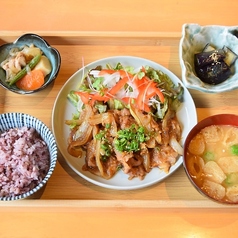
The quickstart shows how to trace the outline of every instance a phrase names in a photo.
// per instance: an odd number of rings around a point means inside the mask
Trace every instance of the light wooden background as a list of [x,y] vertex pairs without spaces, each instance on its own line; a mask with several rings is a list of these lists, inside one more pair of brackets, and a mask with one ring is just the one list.
[[[223,1],[169,0],[165,1],[157,0],[144,1],[140,0],[123,0],[119,1],[99,0],[46,0],[31,1],[27,0],[1,1],[1,11],[0,44],[12,41],[22,34],[28,32],[33,32],[42,35],[55,47],[60,51],[62,58],[61,71],[55,83],[40,93],[27,97],[17,95],[0,88],[0,113],[18,111],[29,113],[39,118],[51,128],[51,111],[58,92],[66,80],[77,70],[81,67],[81,60],[83,56],[86,64],[101,58],[116,55],[132,55],[148,58],[163,65],[180,77],[181,73],[178,56],[178,45],[181,34],[182,23],[197,23],[203,25],[215,24],[232,26],[237,24],[237,16],[238,2],[233,0]],[[166,180],[149,188],[129,192],[108,190],[92,185],[78,176],[68,167],[63,158],[59,154],[59,160],[55,172],[44,190],[35,197],[41,199],[29,199],[10,203],[0,202],[0,211],[2,218],[0,225],[0,237],[103,237],[132,237],[194,237],[233,237],[238,225],[237,212],[236,207],[228,207],[213,203],[201,196],[191,185],[187,179],[182,167]],[[237,90],[220,94],[207,94],[196,91],[190,90],[196,105],[199,120],[211,115],[219,113],[238,113]]]

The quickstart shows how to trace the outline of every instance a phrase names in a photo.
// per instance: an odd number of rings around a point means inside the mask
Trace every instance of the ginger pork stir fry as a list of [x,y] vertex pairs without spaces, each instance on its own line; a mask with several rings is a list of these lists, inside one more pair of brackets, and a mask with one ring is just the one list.
[[106,179],[110,179],[120,170],[127,174],[129,179],[137,178],[142,179],[154,168],[158,168],[168,173],[172,165],[176,163],[178,156],[182,154],[182,148],[179,142],[181,138],[181,127],[176,115],[176,111],[180,105],[183,93],[183,89],[180,84],[176,86],[167,75],[150,67],[142,67],[138,69],[134,69],[130,67],[123,67],[119,62],[116,67],[112,68],[109,64],[105,70],[100,66],[90,71],[81,81],[77,90],[72,90],[67,96],[77,109],[77,111],[72,119],[66,120],[66,124],[70,126],[71,130],[68,140],[68,151],[70,155],[86,160],[83,169]]

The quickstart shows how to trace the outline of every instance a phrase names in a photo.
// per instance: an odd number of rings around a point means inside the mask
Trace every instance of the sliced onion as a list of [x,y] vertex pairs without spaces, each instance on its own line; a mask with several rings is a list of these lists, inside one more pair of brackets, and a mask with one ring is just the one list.
[[99,170],[101,176],[104,177],[105,177],[104,175],[104,171],[101,159],[100,151],[101,149],[100,150],[101,146],[101,142],[100,140],[96,140],[96,152],[95,154],[96,164]]
[[149,151],[145,145],[142,145],[142,152],[139,154],[142,156],[143,160],[144,170],[145,168],[146,172],[149,172],[151,169],[150,164],[151,166],[150,155]]
[[71,145],[74,146],[80,146],[85,144],[89,141],[92,136],[92,131],[93,127],[86,121],[84,121],[79,127],[77,131],[75,132],[74,137],[73,136],[74,141],[72,141]]
[[106,75],[104,76],[103,85],[108,86],[106,87],[111,88],[116,85],[116,84],[120,79],[120,74],[118,72],[114,72],[116,73]]
[[99,74],[100,70],[91,70],[90,72],[90,76],[91,75],[95,77],[99,77]]
[[70,143],[67,149],[68,153],[73,156],[78,158],[82,158],[81,159],[86,157],[86,153],[81,146],[78,147],[72,146]]
[[132,82],[134,81],[128,81],[128,83],[127,83],[129,86],[126,92],[127,94],[126,96],[130,97],[129,96],[133,98],[137,98],[137,97],[139,93],[137,86]]
[[176,139],[175,137],[171,137],[169,143],[170,145],[173,149],[174,150],[180,155],[183,155],[183,148],[182,147]]
[[73,139],[72,143],[71,141],[72,146],[80,146],[86,143],[90,139],[92,135],[92,131],[93,127],[90,125],[88,121],[91,116],[93,115],[93,111],[91,107],[92,106],[86,105],[85,104],[85,108],[83,114],[83,119],[82,117],[83,122],[82,123],[78,128],[74,135]]

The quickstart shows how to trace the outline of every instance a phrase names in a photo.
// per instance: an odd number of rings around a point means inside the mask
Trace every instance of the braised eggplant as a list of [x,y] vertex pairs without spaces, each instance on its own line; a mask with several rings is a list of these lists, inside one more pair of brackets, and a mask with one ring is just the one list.
[[234,64],[238,57],[238,55],[233,52],[229,47],[225,46],[221,49],[223,49],[226,55],[225,59],[223,60],[225,61],[227,65],[232,66]]
[[195,71],[197,75],[201,80],[202,81],[208,84],[212,84],[214,85],[219,84],[223,82],[229,78],[232,74],[231,66],[233,65],[238,57],[234,52],[227,47],[225,46],[221,49],[217,49],[209,44],[208,44],[204,47],[203,51],[194,55],[194,59]]
[[220,49],[221,50],[213,50],[208,52],[204,52],[204,51],[200,53],[196,54],[195,55],[195,65],[198,67],[202,67],[206,65],[210,65],[214,63],[222,61],[226,56],[224,51]]
[[212,46],[212,45],[208,43],[204,48],[202,52],[207,52],[211,51],[216,50],[216,48]]
[[198,67],[196,70],[197,76],[205,83],[209,84],[213,84],[215,85],[223,82],[228,79],[231,75],[231,71],[229,66],[223,61],[219,62],[213,63],[212,64],[208,64],[202,67]]

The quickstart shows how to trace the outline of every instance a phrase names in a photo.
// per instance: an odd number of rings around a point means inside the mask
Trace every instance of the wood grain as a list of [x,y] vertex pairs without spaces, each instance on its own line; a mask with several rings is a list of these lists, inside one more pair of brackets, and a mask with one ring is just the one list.
[[[37,117],[43,121],[51,128],[52,109],[58,92],[69,77],[83,65],[82,58],[85,64],[101,58],[118,55],[131,55],[147,58],[164,66],[173,72],[180,78],[181,72],[178,56],[178,46],[181,35],[181,30],[184,23],[197,23],[203,25],[215,24],[232,26],[237,25],[237,1],[229,0],[225,1],[185,0],[129,0],[114,1],[104,0],[66,0],[40,0],[36,1],[22,0],[1,1],[1,21],[0,44],[11,42],[24,33],[32,32],[43,36],[46,40],[60,51],[62,58],[61,70],[55,82],[46,89],[36,94],[23,96],[17,95],[0,88],[0,113],[18,111],[28,113]],[[181,167],[171,176],[162,182],[147,188],[131,191],[115,191],[101,188],[91,184],[74,173],[66,163],[63,157],[59,154],[56,170],[47,185],[35,196],[29,199],[13,202],[0,202],[1,221],[0,226],[0,237],[6,238],[79,237],[172,237],[180,238],[197,237],[214,237],[234,237],[237,232],[238,221],[237,216],[237,208],[232,206],[223,206],[207,200],[192,187]],[[237,113],[237,90],[219,94],[209,94],[189,89],[197,107],[198,121],[210,115],[221,113]]]
[[201,24],[236,25],[237,4],[236,1],[230,0],[225,1],[217,0],[216,2],[203,0],[198,1],[194,0],[151,0],[147,2],[143,0],[132,1],[124,0],[120,0],[120,2],[116,2],[109,0],[98,1],[90,0],[69,0],[65,1],[61,0],[48,0],[47,3],[43,0],[34,1],[24,0],[12,0],[10,1],[1,1],[1,7],[2,11],[0,17],[1,23],[1,30],[19,31],[19,30],[31,32],[32,31],[96,31],[100,32],[105,31],[109,32],[113,31],[128,32],[180,32],[182,24],[189,22],[193,22]]
[[[77,33],[64,32],[58,33],[59,40],[57,44],[56,38],[52,38],[54,34],[40,32],[48,41],[53,46],[58,49],[61,55],[62,61],[60,72],[54,83],[44,90],[35,94],[29,95],[18,95],[0,88],[0,113],[11,112],[25,112],[37,117],[51,128],[52,110],[56,98],[61,88],[69,77],[85,64],[103,58],[118,55],[128,55],[146,58],[154,61],[164,66],[173,72],[180,78],[181,74],[178,55],[178,46],[179,42],[178,33],[170,34],[166,35],[154,34],[152,38],[142,37],[140,34],[136,35],[118,36],[118,33],[102,35],[98,38],[92,34],[83,36],[82,32]],[[39,193],[33,197],[45,200],[64,200],[64,199],[113,201],[122,200],[124,205],[129,201],[143,201],[149,206],[155,205],[154,200],[164,201],[163,205],[170,206],[176,201],[179,207],[184,201],[195,201],[195,203],[190,202],[190,206],[196,206],[198,201],[210,204],[208,200],[203,197],[193,188],[188,180],[182,167],[181,167],[171,176],[162,182],[147,188],[131,191],[115,191],[99,187],[88,182],[80,177],[68,166],[63,157],[59,154],[58,161],[56,169],[46,187]],[[236,113],[238,107],[236,105],[236,91],[228,92],[224,94],[209,94],[190,90],[193,97],[197,108],[198,121],[210,115],[221,113]],[[11,39],[16,36],[16,33],[7,35],[6,32],[0,32],[0,38]],[[110,44],[106,45],[105,41],[100,40],[103,38],[107,39],[108,36],[110,39]],[[229,101],[229,106],[226,105]],[[133,45],[131,40],[133,38]]]

